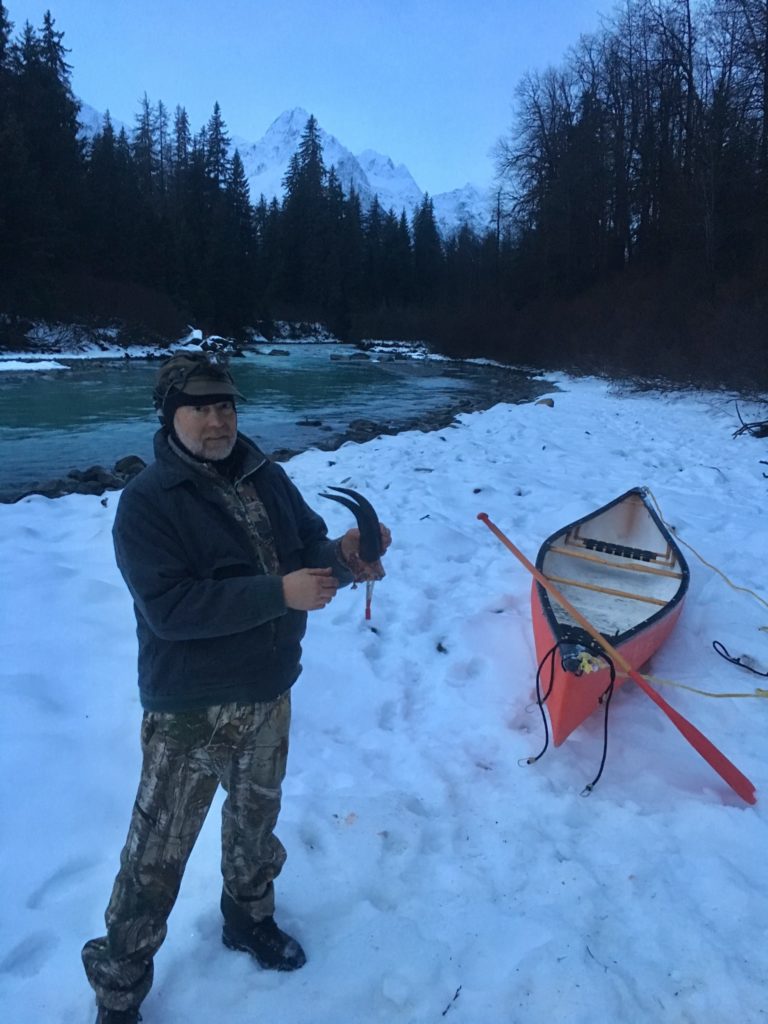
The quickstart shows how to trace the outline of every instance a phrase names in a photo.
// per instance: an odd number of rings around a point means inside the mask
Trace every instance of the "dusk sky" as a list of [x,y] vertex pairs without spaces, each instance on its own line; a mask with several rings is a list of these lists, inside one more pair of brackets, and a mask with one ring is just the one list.
[[466,184],[490,185],[494,170],[491,150],[512,122],[515,87],[525,72],[560,64],[569,46],[600,26],[600,13],[610,14],[614,0],[380,0],[199,0],[49,0],[4,0],[17,33],[28,19],[37,28],[48,5],[70,51],[74,89],[79,99],[132,127],[144,91],[152,103],[162,100],[172,113],[177,103],[186,107],[194,131],[207,121],[217,99],[230,133],[255,142],[284,110],[299,106],[315,114],[321,126],[356,154],[370,147],[407,166],[421,188],[435,194]]

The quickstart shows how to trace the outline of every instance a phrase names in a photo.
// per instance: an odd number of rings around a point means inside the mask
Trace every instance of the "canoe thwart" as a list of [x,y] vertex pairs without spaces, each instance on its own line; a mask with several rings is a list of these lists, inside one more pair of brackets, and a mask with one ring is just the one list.
[[551,582],[566,586],[571,586],[625,599],[647,603],[662,607],[668,605],[668,600],[650,596],[633,593],[589,583],[581,580],[569,579],[545,573],[547,579]]

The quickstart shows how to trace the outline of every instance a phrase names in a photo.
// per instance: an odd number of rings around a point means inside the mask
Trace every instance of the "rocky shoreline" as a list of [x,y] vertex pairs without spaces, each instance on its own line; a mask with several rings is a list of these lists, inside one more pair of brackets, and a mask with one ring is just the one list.
[[[332,452],[349,442],[364,443],[377,437],[415,430],[429,432],[451,427],[459,414],[481,411],[500,402],[509,401],[509,391],[501,383],[482,398],[462,398],[449,409],[426,413],[403,420],[377,421],[362,419],[352,420],[341,434],[299,449],[279,448],[267,453],[276,461],[285,462],[309,448]],[[145,461],[136,455],[127,455],[118,460],[112,468],[94,465],[83,470],[73,469],[61,476],[25,486],[17,491],[13,489],[0,493],[0,503],[12,504],[34,495],[56,498],[71,494],[103,496],[120,490],[145,467]],[[552,390],[552,384],[542,380],[538,389],[539,394]],[[532,391],[536,390],[537,381],[530,381]],[[534,392],[526,401],[535,401],[537,396]]]

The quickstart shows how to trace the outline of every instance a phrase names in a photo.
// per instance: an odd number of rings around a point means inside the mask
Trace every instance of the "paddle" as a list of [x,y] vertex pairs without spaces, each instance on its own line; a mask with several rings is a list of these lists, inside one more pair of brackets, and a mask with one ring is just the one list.
[[492,522],[486,513],[479,513],[477,518],[483,522],[525,567],[528,571],[552,596],[590,635],[614,661],[668,717],[680,732],[731,788],[746,802],[752,804],[756,802],[755,787],[716,746],[683,716],[664,700],[609,642],[562,594],[525,556],[501,530]]

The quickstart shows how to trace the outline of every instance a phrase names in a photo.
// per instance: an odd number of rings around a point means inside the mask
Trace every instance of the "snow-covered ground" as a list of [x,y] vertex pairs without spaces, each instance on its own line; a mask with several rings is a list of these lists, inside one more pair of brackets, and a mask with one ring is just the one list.
[[[292,477],[337,534],[351,525],[346,510],[316,496],[328,484],[352,486],[370,497],[395,536],[367,625],[361,591],[343,590],[327,610],[311,615],[302,676],[295,689],[292,750],[279,833],[290,855],[278,885],[278,921],[305,945],[310,962],[294,975],[266,973],[219,943],[219,813],[212,812],[194,854],[157,963],[155,986],[142,1009],[146,1023],[283,1021],[287,1024],[603,1024],[757,1024],[768,1020],[768,700],[715,700],[665,686],[663,695],[719,746],[757,786],[758,804],[750,807],[733,794],[639,689],[628,683],[613,698],[607,770],[588,800],[579,795],[602,755],[602,719],[596,715],[532,768],[518,764],[541,746],[541,721],[531,705],[535,670],[526,572],[475,517],[485,510],[531,558],[548,534],[635,485],[648,484],[680,537],[740,585],[765,595],[767,441],[731,435],[739,420],[729,396],[710,393],[616,393],[604,381],[563,379],[553,405],[500,405],[432,434],[406,433],[330,452],[308,451],[286,465]],[[117,496],[34,498],[0,508],[0,572],[2,576],[2,914],[0,918],[0,1004],[4,1022],[78,1024],[93,1017],[92,998],[78,962],[82,941],[99,933],[137,783],[139,756],[134,627],[130,600],[113,563],[110,533]],[[717,657],[712,639],[768,668],[768,607],[723,581],[686,550],[693,578],[678,628],[651,666],[655,675],[708,690],[752,692],[767,682]]]

